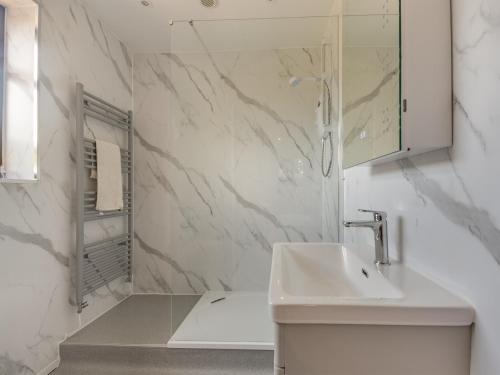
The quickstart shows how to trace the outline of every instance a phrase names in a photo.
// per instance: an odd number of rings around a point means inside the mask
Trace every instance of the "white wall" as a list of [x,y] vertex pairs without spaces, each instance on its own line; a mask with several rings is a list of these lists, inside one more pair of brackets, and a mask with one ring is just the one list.
[[[372,168],[362,167],[349,170],[345,172],[345,216],[350,219],[361,218],[355,209],[364,208],[386,210],[389,214],[389,244],[392,255],[431,276],[469,300],[477,309],[477,319],[473,336],[472,361],[472,375],[497,375],[500,370],[500,301],[499,296],[500,278],[500,165],[500,4],[497,0],[453,0],[454,68],[454,89],[455,93],[454,116],[454,148]],[[373,242],[370,231],[345,229],[346,242]]]
[[[40,84],[40,124],[39,128],[40,182],[33,184],[0,184],[0,375],[36,374],[58,358],[58,343],[84,324],[115,304],[130,292],[128,285],[120,281],[98,291],[88,299],[89,305],[79,320],[74,302],[73,265],[75,242],[73,215],[75,169],[74,158],[75,81],[82,81],[89,90],[123,108],[131,108],[132,65],[127,48],[106,31],[100,22],[78,3],[72,0],[43,0],[41,13]],[[104,232],[110,228],[102,226],[97,231]]]

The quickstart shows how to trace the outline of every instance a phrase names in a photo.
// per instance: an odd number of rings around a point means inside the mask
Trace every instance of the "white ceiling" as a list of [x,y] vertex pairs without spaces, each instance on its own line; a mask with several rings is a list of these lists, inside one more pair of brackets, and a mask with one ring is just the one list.
[[327,18],[307,19],[272,20],[276,18],[328,16],[337,13],[339,0],[219,0],[217,8],[206,8],[201,5],[200,0],[149,0],[150,6],[145,8],[139,0],[82,0],[104,23],[111,31],[135,53],[164,52],[173,50],[192,51],[196,50],[192,31],[182,22],[174,23],[173,27],[169,25],[169,20],[222,20],[247,19],[247,21],[195,22],[210,48],[219,49],[242,49],[303,47],[320,44]]

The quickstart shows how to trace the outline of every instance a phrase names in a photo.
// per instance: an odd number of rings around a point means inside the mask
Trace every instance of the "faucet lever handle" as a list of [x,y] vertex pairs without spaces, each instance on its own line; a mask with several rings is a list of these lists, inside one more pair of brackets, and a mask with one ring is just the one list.
[[375,220],[381,221],[387,218],[387,213],[383,211],[368,210],[364,209],[360,209],[357,211],[364,213],[372,213],[374,216]]

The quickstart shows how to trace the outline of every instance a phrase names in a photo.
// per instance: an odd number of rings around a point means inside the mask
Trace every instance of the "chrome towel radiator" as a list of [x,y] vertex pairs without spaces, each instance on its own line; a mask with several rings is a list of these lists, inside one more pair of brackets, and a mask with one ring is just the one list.
[[[133,214],[134,178],[133,162],[134,158],[133,147],[133,117],[131,111],[124,111],[85,91],[81,83],[76,84],[76,162],[77,166],[76,211],[77,224],[76,237],[76,301],[79,314],[87,305],[84,297],[103,286],[120,277],[127,276],[127,281],[132,282],[132,257],[134,226]],[[127,149],[121,149],[122,173],[127,177],[124,186],[124,209],[119,211],[97,212],[96,207],[97,191],[87,191],[89,180],[90,171],[97,168],[96,140],[85,137],[84,127],[87,117],[92,118],[100,123],[116,128],[126,132]],[[126,220],[125,229],[123,234],[95,242],[85,243],[85,232],[86,226],[89,222],[123,216]]]

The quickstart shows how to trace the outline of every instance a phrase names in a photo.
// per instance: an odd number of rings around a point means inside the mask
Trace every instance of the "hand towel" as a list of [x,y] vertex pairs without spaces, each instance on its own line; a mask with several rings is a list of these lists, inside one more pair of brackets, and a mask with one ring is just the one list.
[[121,158],[120,149],[117,145],[99,140],[96,140],[97,162],[97,192],[96,211],[106,211],[119,210],[123,209],[123,183],[121,167]]

